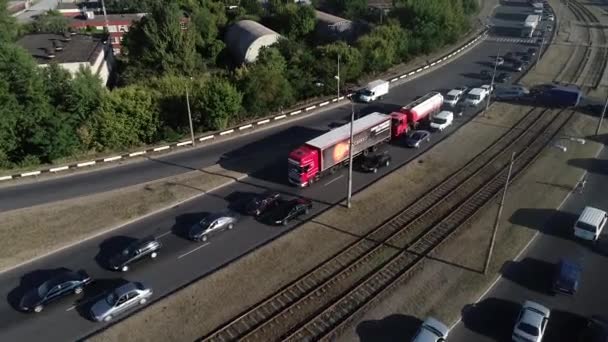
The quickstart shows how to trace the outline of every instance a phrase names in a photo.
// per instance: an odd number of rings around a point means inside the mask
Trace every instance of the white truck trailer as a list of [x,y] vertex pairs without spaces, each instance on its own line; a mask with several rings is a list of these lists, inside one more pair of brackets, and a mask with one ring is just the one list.
[[522,30],[522,37],[532,37],[540,21],[540,16],[538,15],[528,15],[525,20]]

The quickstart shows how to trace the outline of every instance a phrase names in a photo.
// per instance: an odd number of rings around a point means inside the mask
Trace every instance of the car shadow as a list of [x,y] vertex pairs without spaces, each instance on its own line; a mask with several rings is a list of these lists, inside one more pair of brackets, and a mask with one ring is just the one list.
[[246,207],[248,203],[256,197],[260,195],[260,193],[238,191],[234,191],[223,198],[228,202],[228,209],[236,212],[245,216],[246,212]]
[[62,266],[61,268],[36,270],[25,274],[20,279],[19,285],[7,294],[7,301],[11,307],[20,312],[19,303],[27,291],[39,287],[43,283],[48,280],[65,271],[69,271],[70,270]]
[[100,300],[112,290],[124,284],[128,283],[128,281],[122,278],[110,278],[108,279],[94,279],[86,288],[85,286],[84,295],[76,303],[76,309],[80,316],[88,320],[93,321],[93,317],[91,317],[90,312],[91,308],[96,302]]
[[400,314],[394,314],[379,320],[369,320],[359,323],[356,328],[356,332],[359,337],[359,342],[381,342],[404,341],[410,341],[413,337],[419,327],[422,323],[422,320],[412,316]]
[[574,240],[573,235],[573,226],[578,216],[572,213],[554,209],[524,208],[520,208],[515,211],[508,221],[513,224],[522,226],[537,230],[545,234],[551,235],[569,240]]
[[574,166],[592,173],[599,174],[606,174],[608,170],[608,160],[592,158],[575,158],[567,161],[568,165]]
[[527,257],[520,261],[506,261],[501,270],[503,277],[523,287],[536,292],[545,294],[550,292],[551,286],[551,282],[555,269],[555,265],[545,261]]
[[109,269],[109,261],[111,257],[119,253],[132,243],[138,240],[132,237],[124,236],[113,236],[101,242],[98,247],[99,251],[95,257],[95,260],[102,268]]
[[512,301],[492,297],[485,299],[478,303],[465,306],[462,310],[462,321],[467,328],[482,335],[489,337],[497,341],[511,341],[511,337],[514,325],[518,315],[521,305]]
[[187,213],[179,215],[175,218],[175,222],[171,230],[173,234],[179,237],[189,240],[188,234],[191,227],[195,224],[201,221],[202,219],[210,214],[209,212],[197,212],[193,213]]
[[587,319],[580,315],[571,312],[559,310],[551,310],[551,314],[550,317],[543,340],[549,342],[575,341],[579,341],[578,337],[587,324]]

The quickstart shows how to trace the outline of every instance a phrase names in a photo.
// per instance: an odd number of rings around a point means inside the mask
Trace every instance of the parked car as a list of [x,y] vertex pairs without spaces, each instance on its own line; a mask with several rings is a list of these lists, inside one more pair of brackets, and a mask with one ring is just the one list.
[[91,318],[98,322],[101,321],[108,322],[118,315],[136,306],[145,304],[154,292],[149,288],[139,282],[129,282],[112,290],[106,295],[93,304],[90,310]]
[[531,56],[535,56],[537,51],[535,48],[530,48],[527,50],[527,54]]
[[479,75],[481,79],[485,80],[487,79],[491,79],[492,75],[492,73],[488,70],[482,70]]
[[511,75],[510,74],[505,72],[502,72],[498,74],[496,78],[496,82],[500,83],[504,83],[509,81],[511,79]]
[[550,310],[542,305],[529,300],[524,302],[524,303],[516,321],[516,322],[512,336],[512,340],[518,342],[541,342],[546,329],[550,314]]
[[464,95],[469,89],[469,88],[465,86],[459,86],[461,87],[457,87],[452,90],[454,90],[461,91]]
[[75,272],[66,269],[53,277],[47,280],[37,287],[28,290],[20,300],[19,305],[19,309],[24,311],[40,313],[47,305],[56,300],[72,294],[78,294],[82,293],[84,289],[92,280],[90,276],[83,270]]
[[429,317],[422,324],[416,333],[411,341],[414,342],[442,342],[446,341],[449,332],[449,328],[443,323],[435,318]]
[[581,213],[574,225],[574,236],[587,241],[597,242],[601,235],[602,231],[608,220],[608,213],[603,210],[589,206],[587,206]]
[[547,16],[547,19],[550,21],[554,21],[555,17],[554,19],[554,15],[551,14]]
[[386,152],[384,153],[368,155],[361,155],[359,158],[360,163],[360,167],[363,171],[377,173],[378,169],[382,167],[388,167],[392,161],[392,157]]
[[546,29],[547,29],[548,32],[552,31],[553,27],[552,25],[547,25]]
[[520,57],[521,62],[528,62],[528,64],[531,60],[531,56],[527,54],[525,54]]
[[462,90],[458,89],[451,89],[444,97],[444,104],[448,105],[453,107],[454,106],[459,102],[463,94],[464,94]]
[[552,286],[552,291],[556,293],[557,292],[573,295],[575,294],[579,287],[580,280],[582,271],[582,267],[574,261],[563,258],[557,263],[555,268],[553,281]]
[[513,63],[512,66],[513,71],[517,71],[518,72],[523,70],[524,68],[524,67],[522,62],[517,61]]
[[586,325],[579,335],[577,342],[604,342],[608,341],[608,319],[598,316],[593,316],[589,318],[588,317]]
[[513,61],[514,57],[514,56],[513,52],[507,52],[504,56],[504,60],[507,61]]
[[267,218],[266,218],[269,223],[287,225],[291,220],[296,218],[302,215],[305,215],[309,213],[313,206],[311,200],[303,198],[298,198],[296,199],[290,200],[282,203],[274,209],[270,211]]
[[481,85],[480,88],[485,90],[487,94],[490,94],[494,92],[494,86],[490,84],[483,84],[485,85]]
[[406,144],[408,147],[419,148],[422,142],[424,141],[429,142],[431,133],[429,131],[423,130],[414,130],[416,131],[412,131],[407,137],[406,140]]
[[483,88],[479,87],[481,88],[475,88],[470,91],[469,92],[466,97],[464,101],[464,104],[468,106],[472,106],[474,107],[478,105],[485,99],[488,94],[487,89]]
[[505,61],[504,58],[499,56],[495,60],[495,64],[499,66],[503,65]]
[[499,100],[507,101],[512,100],[520,100],[526,98],[530,94],[530,90],[524,87],[520,86],[511,85],[506,87],[497,87],[493,95],[494,99]]
[[432,117],[430,125],[431,128],[440,131],[442,131],[448,127],[453,123],[454,115],[455,114],[451,111],[442,111]]
[[162,246],[161,242],[152,236],[150,236],[135,241],[115,255],[109,258],[109,265],[111,269],[125,272],[129,270],[129,265],[134,262],[142,260],[147,257],[153,259],[158,256],[158,252]]
[[189,239],[196,241],[201,241],[206,242],[208,238],[227,229],[233,229],[238,220],[238,215],[230,211],[224,211],[226,212],[213,213],[208,215],[199,222],[191,227],[189,234]]
[[278,205],[280,198],[280,194],[276,192],[267,192],[260,195],[256,196],[250,201],[247,204],[245,209],[247,214],[258,217],[270,209],[271,209]]

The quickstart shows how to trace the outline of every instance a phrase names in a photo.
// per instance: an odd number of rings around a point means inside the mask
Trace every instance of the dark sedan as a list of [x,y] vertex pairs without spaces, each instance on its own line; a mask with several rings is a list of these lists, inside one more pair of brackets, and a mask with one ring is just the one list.
[[430,132],[423,130],[416,130],[411,133],[406,139],[406,144],[408,147],[419,148],[422,142],[424,141],[429,142],[430,140]]
[[83,292],[85,286],[91,282],[91,278],[84,270],[76,271],[65,270],[41,284],[41,285],[26,292],[20,301],[19,308],[24,311],[32,311],[38,313],[42,311],[49,303],[56,300],[72,294],[79,294]]
[[287,225],[289,221],[298,217],[309,213],[313,206],[311,200],[303,198],[299,198],[284,202],[271,211],[269,213],[265,220],[269,223]]
[[280,198],[280,194],[275,192],[268,192],[255,197],[246,205],[245,210],[247,214],[258,217],[259,216],[278,205]]
[[500,83],[504,83],[509,81],[511,79],[511,75],[510,74],[505,72],[500,72],[496,77],[496,82]]
[[111,269],[125,272],[129,270],[129,265],[134,262],[142,260],[147,257],[153,259],[157,257],[158,251],[163,245],[157,239],[152,236],[141,239],[136,240],[121,251],[109,259],[109,265]]
[[392,161],[392,157],[387,153],[381,153],[383,154],[378,154],[363,156],[360,157],[359,161],[361,170],[366,172],[370,172],[377,173],[379,168],[384,167],[388,167]]

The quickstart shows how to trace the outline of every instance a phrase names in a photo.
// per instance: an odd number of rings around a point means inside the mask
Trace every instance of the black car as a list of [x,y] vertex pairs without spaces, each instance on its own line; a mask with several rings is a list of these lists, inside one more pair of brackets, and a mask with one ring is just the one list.
[[19,308],[24,311],[31,311],[39,313],[51,302],[71,294],[79,294],[83,292],[85,286],[93,280],[84,270],[76,271],[65,270],[35,288],[31,289],[24,294],[19,303]]
[[512,61],[514,60],[514,56],[513,52],[507,52],[504,56],[504,60],[507,61]]
[[266,219],[268,223],[277,224],[287,225],[289,221],[298,217],[302,215],[308,214],[312,207],[312,201],[308,199],[302,198],[299,198],[291,200],[282,203],[270,212]]
[[381,153],[383,154],[366,155],[368,156],[362,155],[359,160],[361,170],[366,172],[370,172],[377,173],[378,169],[382,167],[388,167],[393,158],[387,153]]
[[511,79],[511,75],[510,74],[505,72],[500,72],[496,77],[496,81],[500,83],[503,83],[508,81]]
[[535,56],[537,51],[537,50],[533,48],[529,48],[527,51],[527,54],[531,56]]
[[129,264],[143,259],[149,257],[153,259],[157,257],[158,251],[163,245],[153,236],[150,236],[145,238],[134,241],[125,248],[115,255],[109,258],[109,267],[113,270],[120,270],[124,272],[129,271]]
[[492,75],[493,74],[489,71],[487,70],[483,70],[479,73],[481,79],[491,79]]
[[280,198],[280,194],[275,192],[268,192],[255,197],[250,201],[247,204],[245,208],[246,213],[253,216],[260,216],[265,212],[277,206],[279,202]]
[[576,293],[579,287],[582,270],[581,266],[575,262],[571,260],[566,259],[562,259],[556,264],[555,271],[553,281],[552,292],[558,292],[572,295]]
[[531,60],[531,56],[527,54],[525,54],[520,57],[520,60],[525,63],[528,62],[528,64]]

